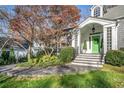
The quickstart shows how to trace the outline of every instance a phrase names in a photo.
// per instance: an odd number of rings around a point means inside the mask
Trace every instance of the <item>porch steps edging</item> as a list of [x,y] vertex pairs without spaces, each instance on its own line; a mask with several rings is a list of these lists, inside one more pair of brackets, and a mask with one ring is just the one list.
[[103,67],[103,65],[102,65],[104,61],[104,60],[101,59],[101,55],[99,54],[81,54],[79,55],[73,60],[72,64],[75,65],[87,66],[94,67]]
[[103,65],[97,65],[95,64],[96,65],[91,64],[93,65],[86,64],[76,63],[72,63],[72,65],[78,65],[82,66],[95,67],[103,67]]

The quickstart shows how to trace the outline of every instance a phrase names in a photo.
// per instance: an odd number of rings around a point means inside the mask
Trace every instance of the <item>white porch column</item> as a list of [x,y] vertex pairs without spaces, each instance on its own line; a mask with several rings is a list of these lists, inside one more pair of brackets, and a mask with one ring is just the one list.
[[104,53],[105,55],[107,51],[107,27],[104,27],[103,25],[103,47],[104,51],[103,49]]
[[117,31],[116,26],[113,26],[112,29],[112,50],[117,50]]
[[75,47],[75,43],[76,41],[75,38],[76,40],[74,33],[72,36],[72,47],[76,48]]
[[80,54],[80,49],[81,51],[80,45],[81,47],[80,42],[81,34],[80,30],[78,30],[77,43],[78,50],[78,54]]

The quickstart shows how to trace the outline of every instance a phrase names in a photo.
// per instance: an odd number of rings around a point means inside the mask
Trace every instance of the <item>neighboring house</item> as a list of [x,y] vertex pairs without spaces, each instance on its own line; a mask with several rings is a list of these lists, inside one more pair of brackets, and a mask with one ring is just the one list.
[[[78,50],[78,55],[80,55],[84,53],[87,53],[87,56],[92,55],[98,54],[101,55],[105,55],[108,50],[119,50],[120,48],[124,48],[124,6],[110,5],[106,6],[102,5],[95,5],[91,7],[91,16],[89,17],[80,24],[79,27],[77,35],[74,35],[73,38],[74,38],[72,42],[72,47],[73,47]],[[86,48],[84,49],[83,50],[83,46],[84,44]],[[86,43],[86,44],[83,43],[87,42]],[[87,58],[88,60],[88,57]],[[103,62],[104,64],[104,61]]]
[[[14,45],[10,44],[12,43],[11,40],[3,47],[6,48],[6,51],[10,51],[10,49],[13,46],[16,58],[22,58],[22,57],[26,57],[27,54],[28,44],[25,41],[22,44],[24,48],[23,48],[17,45],[17,44],[14,44]],[[8,40],[8,38],[11,38],[12,37],[12,33],[10,32],[5,33],[2,30],[0,31],[0,56],[1,56],[2,50],[1,49],[3,45]],[[39,51],[40,48],[39,48],[38,44],[35,43],[33,43],[33,48],[32,51],[34,55]],[[26,48],[24,49],[24,48]]]

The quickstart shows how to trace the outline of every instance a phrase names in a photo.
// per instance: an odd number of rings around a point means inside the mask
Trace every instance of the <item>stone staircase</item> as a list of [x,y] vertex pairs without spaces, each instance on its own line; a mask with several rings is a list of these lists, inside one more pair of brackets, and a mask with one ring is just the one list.
[[75,65],[79,65],[91,67],[103,67],[102,62],[103,64],[103,60],[101,60],[101,55],[99,54],[82,54],[78,55],[73,61],[72,64]]

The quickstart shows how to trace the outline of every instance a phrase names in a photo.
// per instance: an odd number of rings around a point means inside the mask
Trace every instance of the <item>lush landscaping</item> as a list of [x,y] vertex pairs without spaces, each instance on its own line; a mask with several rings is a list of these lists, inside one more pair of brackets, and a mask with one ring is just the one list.
[[45,88],[54,87],[78,87],[76,88],[81,87],[99,87],[97,88],[102,87],[100,88],[107,87],[124,87],[124,66],[120,67],[113,66],[109,65],[104,65],[104,66],[101,70],[88,72],[84,73],[77,73],[65,75],[56,75],[50,76],[52,75],[40,77],[24,77],[26,78],[22,77],[23,78],[19,77],[9,77],[5,75],[0,74],[0,87],[15,87],[13,88],[20,87],[27,87],[25,88],[30,87],[30,88],[33,87],[33,88],[40,87],[47,87]]
[[37,56],[33,58],[32,58],[31,62],[26,61],[28,62],[22,62],[18,64],[17,63],[17,67],[42,67],[40,68],[45,67],[58,65],[62,65],[70,62],[74,59],[74,53],[75,55],[74,50],[74,48],[72,47],[66,47],[62,49],[61,50],[59,55],[54,54],[50,55],[46,55],[42,53]]

